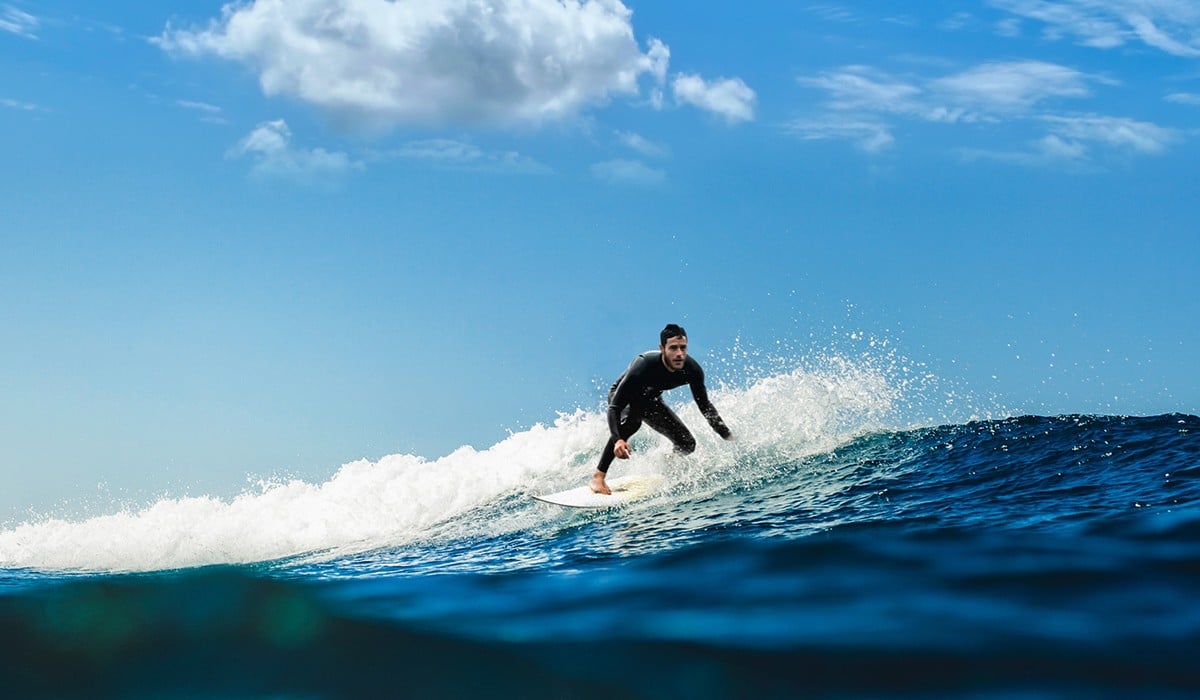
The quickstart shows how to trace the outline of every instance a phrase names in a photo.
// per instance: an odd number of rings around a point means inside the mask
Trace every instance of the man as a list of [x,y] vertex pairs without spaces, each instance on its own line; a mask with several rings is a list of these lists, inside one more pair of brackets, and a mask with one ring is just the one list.
[[726,440],[732,439],[731,433],[708,398],[703,371],[698,363],[687,354],[687,334],[683,328],[675,324],[669,324],[660,332],[660,350],[645,352],[635,358],[610,389],[607,415],[610,437],[589,486],[595,493],[612,494],[605,480],[607,472],[614,458],[627,459],[632,455],[628,439],[639,430],[643,422],[672,441],[677,454],[690,454],[696,447],[696,440],[678,417],[662,400],[661,392],[689,384],[694,399],[713,430]]

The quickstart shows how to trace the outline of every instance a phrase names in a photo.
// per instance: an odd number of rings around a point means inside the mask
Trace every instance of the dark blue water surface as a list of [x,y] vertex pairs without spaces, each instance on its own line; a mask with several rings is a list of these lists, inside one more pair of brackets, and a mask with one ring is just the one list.
[[[470,511],[428,538],[401,544],[255,564],[127,574],[0,569],[0,698],[759,698],[848,697],[1083,698],[1200,697],[1200,418],[1184,414],[1140,418],[1097,416],[1029,417],[866,435],[825,452],[794,460],[762,450],[743,452],[720,481],[676,479],[666,491],[640,504],[604,511],[565,511],[513,491]],[[505,519],[528,526],[488,527]]]

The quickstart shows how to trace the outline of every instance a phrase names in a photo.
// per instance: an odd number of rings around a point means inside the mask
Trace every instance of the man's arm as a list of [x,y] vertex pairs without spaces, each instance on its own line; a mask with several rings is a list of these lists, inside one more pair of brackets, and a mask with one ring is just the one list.
[[724,439],[731,439],[732,433],[720,416],[716,408],[709,399],[704,381],[704,375],[697,364],[694,378],[690,384],[693,397],[702,414],[714,431]]
[[612,394],[607,411],[607,420],[611,437],[620,439],[619,430],[622,410],[631,403],[629,396],[632,390],[628,371],[622,376]]
[[633,359],[625,371],[618,379],[610,392],[609,403],[607,411],[607,420],[611,437],[620,439],[620,427],[621,415],[625,408],[637,399],[644,383],[642,376],[645,371],[646,358],[640,355]]
[[620,436],[620,427],[621,415],[624,409],[629,403],[628,399],[624,399],[622,389],[626,384],[626,377],[623,377],[613,395],[607,411],[607,420],[610,431],[611,439],[616,440],[613,444],[613,455],[619,459],[628,459],[631,454],[631,449],[627,441]]

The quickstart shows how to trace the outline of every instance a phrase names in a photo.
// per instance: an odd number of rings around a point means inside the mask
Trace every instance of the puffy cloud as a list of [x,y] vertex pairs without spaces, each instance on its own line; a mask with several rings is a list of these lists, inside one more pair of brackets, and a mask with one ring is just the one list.
[[653,107],[660,110],[663,106],[663,86],[666,81],[666,76],[669,65],[670,52],[668,47],[659,40],[652,39],[647,54],[650,63],[650,71],[655,79],[655,86],[651,92],[650,100]]
[[255,176],[265,178],[278,178],[305,184],[321,185],[335,181],[351,170],[361,167],[344,153],[327,151],[319,148],[309,150],[297,148],[292,145],[292,134],[285,121],[281,119],[260,124],[230,151],[229,157],[247,157],[255,160],[252,172]]
[[382,129],[402,123],[538,124],[572,117],[589,106],[601,104],[618,95],[637,96],[643,75],[661,87],[666,77],[669,49],[655,39],[643,53],[633,35],[630,10],[618,0],[425,0],[418,2],[393,2],[386,0],[256,0],[224,7],[221,18],[198,30],[168,27],[156,41],[164,49],[177,56],[215,56],[245,64],[254,70],[265,94],[290,96],[314,104],[349,125]]
[[672,84],[675,100],[680,103],[692,105],[720,116],[730,123],[753,120],[756,95],[741,79],[735,78],[730,79],[722,78],[709,82],[697,75],[689,75],[681,74],[676,77]]

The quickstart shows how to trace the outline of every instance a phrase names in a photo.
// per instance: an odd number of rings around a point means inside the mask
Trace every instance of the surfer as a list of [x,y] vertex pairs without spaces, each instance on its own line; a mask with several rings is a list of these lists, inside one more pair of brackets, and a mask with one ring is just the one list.
[[708,398],[703,371],[698,362],[687,354],[687,335],[685,329],[675,324],[668,324],[660,333],[659,351],[648,351],[637,356],[610,389],[607,414],[610,436],[590,483],[591,488],[595,493],[612,494],[606,482],[606,474],[614,458],[629,459],[632,450],[627,440],[645,423],[671,440],[677,454],[690,454],[696,447],[695,438],[674,412],[662,401],[662,392],[688,384],[701,412],[715,432],[728,441],[733,436]]

